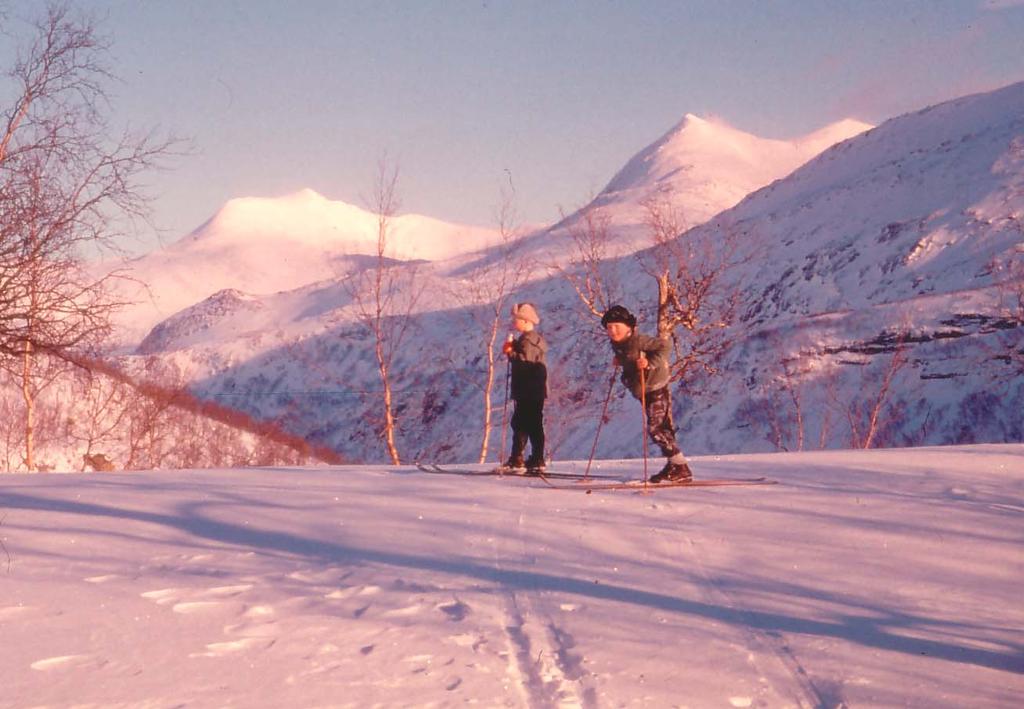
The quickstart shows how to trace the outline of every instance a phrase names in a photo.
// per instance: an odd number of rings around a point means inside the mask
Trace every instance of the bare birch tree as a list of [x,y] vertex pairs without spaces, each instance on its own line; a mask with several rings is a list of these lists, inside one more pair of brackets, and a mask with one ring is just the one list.
[[829,389],[830,404],[846,417],[849,427],[849,443],[851,447],[865,449],[879,446],[881,433],[887,425],[893,423],[897,413],[897,403],[894,398],[894,384],[897,376],[910,362],[904,335],[897,336],[888,354],[873,362],[865,362],[861,367],[859,378],[851,385],[844,388],[847,398],[844,402],[840,397],[838,388]]
[[687,382],[699,374],[717,375],[719,363],[729,346],[729,328],[735,323],[741,292],[732,275],[742,262],[737,234],[725,224],[713,232],[709,226],[702,229],[687,229],[685,217],[667,190],[651,194],[643,203],[647,225],[654,247],[642,256],[641,263],[646,273],[655,281],[657,289],[657,332],[659,337],[673,341],[672,379]]
[[767,344],[764,357],[768,364],[761,375],[757,386],[758,398],[749,400],[739,409],[739,418],[756,430],[766,430],[766,438],[777,450],[792,451],[803,451],[805,443],[806,427],[804,411],[805,407],[805,393],[804,378],[807,372],[803,356],[798,352],[794,355],[789,355],[779,335],[772,335],[767,338]]
[[[104,458],[116,446],[130,416],[128,402],[131,398],[131,388],[126,384],[87,369],[75,370],[76,375],[71,382],[72,397],[77,404],[74,411],[67,417],[65,437],[84,446],[82,471],[89,465],[94,465],[91,461],[96,454],[102,453]],[[104,450],[96,450],[102,446]]]
[[109,295],[109,277],[94,277],[83,267],[88,250],[114,246],[118,232],[115,214],[131,219],[145,215],[147,202],[138,185],[139,175],[169,153],[173,142],[111,134],[102,111],[106,104],[104,85],[111,77],[101,61],[107,49],[90,20],[73,16],[66,5],[51,4],[33,27],[34,33],[7,74],[14,102],[0,113],[0,361],[6,368],[19,371],[25,407],[25,464],[34,469],[35,382],[39,357],[65,361],[71,353],[96,346],[109,332],[111,313],[120,305]]
[[381,434],[387,454],[393,464],[400,464],[401,460],[396,440],[398,424],[393,385],[393,366],[397,355],[414,325],[414,312],[423,287],[416,279],[416,266],[396,261],[389,256],[393,240],[393,222],[399,208],[398,185],[398,168],[383,158],[379,161],[370,205],[377,217],[376,251],[369,267],[357,273],[350,281],[352,297],[360,323],[371,336],[376,364],[382,388],[380,394]]
[[[1000,300],[998,311],[1004,323],[1004,329],[997,335],[998,347],[995,357],[1009,366],[1008,379],[1018,378],[1024,375],[1024,241],[1002,258],[993,261],[991,268]],[[1018,224],[1018,228],[1024,238],[1024,225]]]

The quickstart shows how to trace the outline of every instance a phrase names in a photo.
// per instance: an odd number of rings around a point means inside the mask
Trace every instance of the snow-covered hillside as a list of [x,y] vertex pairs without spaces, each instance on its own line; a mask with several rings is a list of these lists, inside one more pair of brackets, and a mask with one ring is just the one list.
[[[702,412],[703,423],[690,426],[699,448],[720,446],[707,431],[755,431],[758,417],[778,406],[764,392],[788,377],[781,362],[799,373],[793,382],[807,412],[818,412],[805,431],[808,439],[819,439],[827,425],[819,414],[827,408],[877,395],[895,356],[907,362],[894,376],[891,444],[941,443],[1024,439],[1024,386],[1017,365],[1004,361],[1005,352],[1024,349],[1023,313],[1006,302],[1021,290],[1024,261],[1024,82],[985,94],[967,97],[898,118],[828,150],[784,180],[758,191],[689,236],[710,239],[727,232],[738,233],[751,248],[755,266],[742,273],[744,338],[725,367],[732,373],[717,395],[717,405]],[[1001,284],[997,265],[1015,264],[1018,283]],[[779,418],[792,420],[795,412],[791,402]]]
[[[676,410],[684,449],[694,453],[847,446],[854,442],[855,428],[893,370],[875,444],[903,445],[1022,440],[1024,385],[1002,357],[1008,347],[1022,347],[1018,315],[1006,312],[991,269],[993,258],[1021,259],[1024,213],[1024,83],[902,116],[830,149],[788,177],[750,195],[732,209],[681,238],[713,243],[724,234],[737,234],[751,259],[732,274],[742,293],[742,318],[731,335],[734,346],[719,378],[677,395]],[[223,295],[183,313],[153,333],[144,351],[174,360],[202,395],[285,424],[292,430],[359,460],[383,460],[376,424],[379,386],[369,341],[356,325],[342,278],[274,296]],[[392,369],[399,409],[400,447],[407,457],[468,460],[479,450],[481,351],[474,341],[473,308],[455,303],[450,291],[475,277],[463,259],[455,277],[449,260],[422,265],[416,282],[427,287],[415,341],[398,354]],[[608,350],[563,278],[547,277],[530,281],[513,298],[537,302],[544,318],[541,328],[550,341],[553,394],[547,418],[556,455],[587,455],[607,378]],[[599,456],[639,455],[638,407],[615,388],[611,410],[614,423],[601,436]],[[655,286],[632,255],[608,262],[622,284],[626,304],[651,322]]]
[[702,228],[707,231],[735,230],[762,247],[761,264],[773,267],[754,270],[747,319],[756,322],[782,314],[806,315],[898,301],[918,296],[989,287],[993,280],[989,268],[993,258],[1009,256],[1024,239],[1024,81],[987,94],[963,98],[896,119],[829,150],[785,179],[747,197],[743,203]]
[[[422,474],[409,467],[308,468],[0,476],[0,552],[1,706],[261,707],[478,706],[541,707],[1014,707],[1024,692],[1024,608],[1018,599],[1024,578],[1024,445],[716,457],[693,460],[698,476],[766,474],[779,481],[774,486],[659,490],[650,495],[548,489],[539,481]],[[598,474],[637,476],[640,461],[603,461]]]

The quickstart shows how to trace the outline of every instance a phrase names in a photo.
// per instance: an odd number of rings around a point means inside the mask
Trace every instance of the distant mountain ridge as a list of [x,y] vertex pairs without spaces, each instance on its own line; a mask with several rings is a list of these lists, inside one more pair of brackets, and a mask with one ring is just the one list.
[[[126,285],[126,299],[138,303],[124,311],[119,324],[124,340],[139,342],[155,324],[225,289],[260,295],[294,290],[316,282],[345,276],[360,267],[360,257],[376,253],[378,215],[345,202],[329,199],[309,188],[279,197],[241,197],[227,201],[209,220],[175,243],[134,260],[130,265],[131,276],[146,286]],[[613,179],[593,204],[608,207],[619,233],[620,250],[631,251],[646,244],[645,235],[627,233],[643,221],[640,201],[655,190],[671,186],[672,198],[688,220],[703,220],[733,204],[750,191],[784,175],[828,145],[870,127],[857,121],[842,121],[793,141],[767,140],[737,130],[722,122],[688,114],[679,124],[632,159]],[[483,253],[501,239],[497,229],[449,223],[419,215],[396,215],[389,220],[389,259],[442,262]],[[537,241],[546,252],[544,263],[562,258],[565,240],[547,238],[542,230]]]

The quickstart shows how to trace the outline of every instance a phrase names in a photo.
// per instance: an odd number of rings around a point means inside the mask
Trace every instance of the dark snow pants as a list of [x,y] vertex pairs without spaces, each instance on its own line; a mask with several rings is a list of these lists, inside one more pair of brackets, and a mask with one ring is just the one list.
[[528,439],[531,447],[530,462],[539,464],[544,462],[545,435],[543,425],[543,415],[544,399],[517,399],[511,421],[511,426],[513,434],[512,448],[510,459],[514,461],[522,461]]

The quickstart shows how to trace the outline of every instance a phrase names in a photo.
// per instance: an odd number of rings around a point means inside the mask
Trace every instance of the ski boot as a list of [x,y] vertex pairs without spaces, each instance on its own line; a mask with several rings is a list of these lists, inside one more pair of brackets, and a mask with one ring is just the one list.
[[522,458],[511,458],[505,463],[499,466],[493,471],[500,475],[520,475],[526,472],[527,469]]
[[688,482],[692,481],[692,472],[687,463],[676,464],[669,461],[659,472],[650,478],[651,483],[671,482],[680,483]]
[[534,459],[532,458],[526,462],[526,476],[542,477],[546,469],[545,463],[543,459]]

